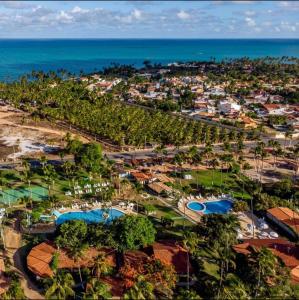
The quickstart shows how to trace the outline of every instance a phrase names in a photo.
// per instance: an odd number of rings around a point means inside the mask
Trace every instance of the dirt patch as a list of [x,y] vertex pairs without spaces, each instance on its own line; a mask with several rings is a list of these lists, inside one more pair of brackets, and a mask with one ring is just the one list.
[[3,141],[0,140],[0,158],[4,158],[14,153],[15,149],[14,148],[16,147],[10,146],[5,145]]
[[[30,117],[29,114],[13,108],[9,106],[0,106],[0,160],[13,160],[21,157],[25,155],[28,157],[44,154],[49,154],[57,152],[58,149],[64,146],[63,138],[67,132],[66,130],[58,129],[52,124],[46,120],[37,122],[33,121]],[[88,142],[84,137],[78,137],[83,142]]]

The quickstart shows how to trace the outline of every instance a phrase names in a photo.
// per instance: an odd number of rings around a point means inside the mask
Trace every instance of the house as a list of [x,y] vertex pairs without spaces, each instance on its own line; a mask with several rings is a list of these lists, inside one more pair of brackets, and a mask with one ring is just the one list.
[[172,192],[172,188],[171,188],[163,183],[161,182],[154,182],[149,184],[148,183],[148,188],[156,194],[161,195],[159,194],[166,193],[170,193]]
[[284,239],[246,239],[242,244],[234,245],[233,248],[235,252],[244,255],[248,255],[252,252],[254,248],[257,249],[264,247],[270,250],[273,254],[281,259],[284,263],[291,271],[291,276],[293,283],[299,283],[299,246],[294,243],[288,241]]
[[285,109],[282,105],[276,104],[264,104],[262,105],[264,113],[268,115],[279,115],[284,113]]
[[240,105],[235,102],[226,100],[221,100],[223,101],[220,101],[218,106],[219,110],[219,112],[224,114],[227,115],[236,113],[240,112],[241,108],[241,105]]
[[164,174],[158,173],[156,174],[155,175],[156,179],[161,182],[164,183],[173,183],[176,181],[172,178],[171,178]]
[[42,278],[49,277],[53,276],[53,271],[51,268],[51,264],[55,253],[59,254],[58,255],[57,269],[76,269],[80,266],[81,267],[89,267],[93,266],[95,258],[101,253],[105,252],[106,256],[106,262],[112,267],[116,267],[115,249],[105,248],[97,249],[91,247],[85,251],[84,256],[75,261],[74,259],[69,257],[66,251],[62,249],[58,249],[54,243],[48,242],[44,242],[32,248],[27,257],[27,266],[29,270],[37,276],[37,279]]
[[143,185],[149,183],[153,182],[155,179],[152,175],[137,171],[133,171],[132,170],[131,175],[135,181]]
[[298,239],[299,225],[299,215],[294,211],[286,207],[275,207],[277,208],[272,208],[267,210],[267,217],[277,225],[289,235],[293,237],[294,238]]
[[251,118],[247,116],[243,115],[244,116],[240,116],[240,120],[243,124],[245,129],[251,128],[249,129],[257,128],[257,123]]
[[156,242],[151,246],[149,250],[151,255],[156,259],[158,259],[163,263],[167,265],[172,265],[179,276],[186,276],[189,272],[190,276],[194,271],[191,264],[189,260],[188,252],[178,242],[170,240],[163,240],[165,241]]

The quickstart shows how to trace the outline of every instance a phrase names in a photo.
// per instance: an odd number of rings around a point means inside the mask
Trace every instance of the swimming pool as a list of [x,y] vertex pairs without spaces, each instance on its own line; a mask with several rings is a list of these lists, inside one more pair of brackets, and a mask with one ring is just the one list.
[[[89,224],[92,223],[99,223],[101,222],[108,223],[115,219],[120,217],[124,215],[124,213],[116,209],[110,209],[106,210],[100,209],[93,209],[95,210],[73,212],[63,213],[57,216],[56,223],[56,225],[60,225],[64,223],[65,222],[72,220],[82,220]],[[109,212],[108,213],[109,216],[105,218],[105,212]]]
[[194,211],[198,212],[202,212],[203,214],[220,213],[220,214],[227,213],[232,207],[232,202],[228,200],[218,200],[216,201],[210,201],[201,203],[196,201],[189,202],[187,205],[188,208]]

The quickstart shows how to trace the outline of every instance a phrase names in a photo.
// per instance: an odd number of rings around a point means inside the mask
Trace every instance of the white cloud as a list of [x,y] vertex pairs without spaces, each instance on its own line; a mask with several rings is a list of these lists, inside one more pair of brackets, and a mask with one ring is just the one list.
[[256,25],[255,19],[254,21],[252,18],[248,17],[246,17],[245,20],[248,26],[251,27],[255,27]]
[[71,13],[75,14],[78,13],[86,13],[90,11],[87,9],[82,9],[81,7],[77,6],[75,6],[71,11]]
[[132,15],[135,19],[140,20],[142,19],[142,12],[140,10],[136,9],[134,9],[132,13]]
[[177,17],[182,20],[186,20],[190,18],[191,17],[189,13],[188,13],[183,10],[182,10],[177,13]]
[[62,23],[71,23],[73,19],[73,16],[72,16],[64,11],[63,10],[56,16],[56,20]]
[[248,16],[252,16],[256,15],[256,12],[255,11],[247,10],[249,11],[245,11],[245,15]]

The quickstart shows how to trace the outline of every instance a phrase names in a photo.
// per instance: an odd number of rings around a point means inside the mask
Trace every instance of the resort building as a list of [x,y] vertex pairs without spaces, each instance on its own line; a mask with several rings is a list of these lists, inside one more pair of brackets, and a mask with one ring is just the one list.
[[193,273],[193,269],[190,263],[188,256],[188,252],[178,243],[170,240],[171,241],[166,241],[156,242],[151,246],[151,250],[154,257],[162,262],[167,265],[172,265],[175,269],[176,273],[180,276],[185,276],[189,271],[189,275]]
[[296,239],[298,239],[299,226],[299,215],[294,211],[286,207],[275,207],[277,208],[272,208],[267,210],[267,217],[282,229],[286,233],[292,237]]
[[48,242],[44,242],[34,247],[33,247],[27,257],[27,266],[30,271],[36,275],[37,279],[53,276],[53,271],[51,265],[55,252],[57,254],[58,261],[57,266],[58,269],[76,269],[80,266],[81,267],[92,267],[94,263],[95,258],[101,253],[105,253],[107,263],[112,267],[116,267],[116,258],[114,249],[106,248],[97,249],[93,248],[90,248],[85,251],[84,256],[75,261],[74,259],[69,257],[65,250],[57,248],[54,243]]
[[167,194],[172,192],[172,188],[168,186],[161,182],[154,182],[150,184],[148,184],[148,188],[156,194],[159,195],[163,193],[167,193]]
[[131,175],[135,181],[143,185],[149,183],[153,182],[154,180],[153,176],[149,175],[150,174],[145,174],[145,173],[137,171],[133,171],[132,173],[131,171]]
[[249,255],[254,249],[258,249],[264,247],[270,250],[273,254],[281,259],[284,263],[291,271],[291,276],[292,282],[298,284],[299,282],[299,246],[294,243],[288,241],[284,239],[247,239],[241,244],[233,246],[234,252],[245,255]]

